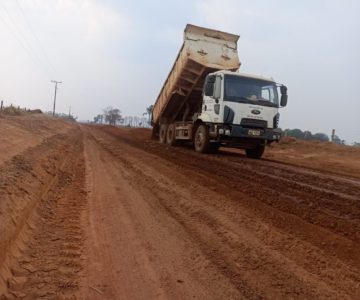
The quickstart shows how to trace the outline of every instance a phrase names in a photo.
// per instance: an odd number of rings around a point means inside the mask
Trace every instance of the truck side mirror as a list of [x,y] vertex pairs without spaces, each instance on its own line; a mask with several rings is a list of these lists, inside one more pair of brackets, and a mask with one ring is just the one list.
[[216,76],[214,87],[213,99],[214,98],[216,100],[220,99],[221,95],[221,78],[220,76]]
[[281,97],[280,104],[283,108],[284,107],[287,105],[288,98],[288,95],[286,94],[282,94]]
[[287,94],[287,87],[285,85],[281,85],[280,87],[280,91],[282,95],[285,94]]
[[287,91],[287,87],[283,85],[281,85],[280,87],[281,97],[280,104],[283,108],[284,107],[287,105],[288,98]]

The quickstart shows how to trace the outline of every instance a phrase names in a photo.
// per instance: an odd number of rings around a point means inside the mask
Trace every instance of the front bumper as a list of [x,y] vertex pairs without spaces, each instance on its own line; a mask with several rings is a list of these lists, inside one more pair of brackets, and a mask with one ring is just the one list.
[[220,140],[224,140],[243,139],[243,138],[250,139],[262,140],[270,142],[279,141],[281,137],[281,132],[279,129],[265,128],[251,128],[243,127],[240,125],[233,125],[223,126],[219,125],[221,126],[217,126],[218,137]]

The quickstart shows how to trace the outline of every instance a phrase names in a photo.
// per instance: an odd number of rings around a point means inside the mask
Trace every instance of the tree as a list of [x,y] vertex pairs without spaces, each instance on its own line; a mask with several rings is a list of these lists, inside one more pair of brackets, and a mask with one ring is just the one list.
[[150,106],[146,108],[146,112],[143,113],[143,116],[148,115],[148,121],[149,125],[151,123],[151,119],[153,107],[153,105],[150,105]]
[[311,140],[313,137],[312,133],[309,131],[304,131],[303,134],[303,139],[306,140]]
[[325,133],[317,133],[313,135],[313,139],[316,140],[320,141],[324,141],[328,142],[329,140],[328,134],[327,136]]
[[105,117],[101,114],[98,114],[98,115],[94,117],[94,123],[98,123],[102,124],[103,122],[103,117]]
[[128,119],[129,121],[129,126],[132,127],[133,127],[133,117],[131,116],[130,115]]
[[140,126],[144,127],[148,127],[149,125],[147,118],[143,117],[141,118],[141,122]]
[[[303,140],[314,140],[327,142],[329,139],[328,135],[324,133],[319,133],[313,134],[309,131],[303,131],[299,129],[287,129],[284,131],[284,135],[292,137]],[[335,138],[339,139],[339,143],[341,143],[341,140],[337,137]]]
[[299,129],[287,129],[285,130],[286,136],[294,137],[299,139],[303,139],[304,137],[304,133]]
[[109,123],[109,125],[115,126],[117,122],[121,120],[122,119],[121,115],[121,111],[119,109],[109,106],[102,111],[104,111],[105,121],[107,123]]
[[338,144],[342,144],[342,141],[340,137],[336,135],[334,135],[332,141],[334,143]]

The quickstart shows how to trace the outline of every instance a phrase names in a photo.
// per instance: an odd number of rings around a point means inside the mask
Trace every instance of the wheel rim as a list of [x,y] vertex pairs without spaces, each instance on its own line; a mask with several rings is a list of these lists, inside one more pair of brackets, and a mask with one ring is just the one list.
[[196,141],[195,141],[197,148],[200,148],[202,146],[203,142],[204,139],[203,134],[202,132],[198,132],[197,136],[196,137]]

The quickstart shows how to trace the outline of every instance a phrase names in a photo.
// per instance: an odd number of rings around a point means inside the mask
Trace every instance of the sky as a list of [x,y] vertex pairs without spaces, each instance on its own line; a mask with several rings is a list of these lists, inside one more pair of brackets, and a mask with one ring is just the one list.
[[123,115],[141,115],[149,105],[154,103],[178,53],[183,40],[183,31],[187,23],[207,27],[240,35],[238,46],[239,56],[242,63],[240,71],[272,77],[278,82],[288,86],[289,99],[287,107],[281,109],[280,128],[295,128],[330,134],[333,127],[340,137],[350,143],[360,140],[360,95],[357,84],[360,62],[360,1],[350,0],[305,0],[301,1],[261,0],[196,0],[168,1],[54,0],[0,0],[0,97],[5,103],[51,111],[53,106],[54,86],[51,80],[63,81],[59,86],[57,101],[57,111],[67,113],[71,106],[71,112],[81,120],[91,120],[107,106],[119,108]]

